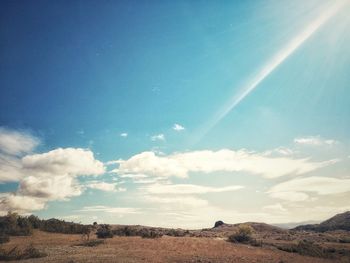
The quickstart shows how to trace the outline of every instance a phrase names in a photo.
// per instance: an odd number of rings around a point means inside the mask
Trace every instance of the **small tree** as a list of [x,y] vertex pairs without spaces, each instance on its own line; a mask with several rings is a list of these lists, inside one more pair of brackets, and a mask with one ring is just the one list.
[[251,226],[247,225],[241,225],[237,228],[239,229],[233,235],[229,236],[229,241],[234,242],[245,243],[249,242],[252,238],[253,230]]
[[111,238],[113,237],[113,233],[109,225],[105,224],[104,225],[100,225],[98,229],[97,230],[96,234],[98,238]]

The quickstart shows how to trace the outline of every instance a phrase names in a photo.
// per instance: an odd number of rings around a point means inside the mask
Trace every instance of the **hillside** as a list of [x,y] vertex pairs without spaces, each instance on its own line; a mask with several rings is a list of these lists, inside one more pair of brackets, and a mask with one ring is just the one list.
[[348,212],[341,213],[334,216],[329,219],[324,221],[319,224],[310,224],[298,226],[294,228],[294,230],[301,231],[311,231],[322,232],[338,230],[343,230],[350,231],[350,211],[346,211]]
[[[116,262],[116,258],[121,262],[255,262],[330,262],[336,260],[340,262],[349,262],[350,256],[350,231],[340,230],[321,233],[313,231],[296,231],[284,229],[264,223],[252,222],[237,224],[228,224],[218,220],[211,228],[195,230],[176,229],[135,225],[107,225],[103,224],[85,225],[54,219],[42,220],[34,216],[20,216],[9,212],[8,216],[0,217],[0,229],[2,244],[0,244],[0,260],[26,259],[30,262],[75,262]],[[334,229],[341,227],[346,228],[349,221],[349,212],[331,218],[318,225],[311,225],[315,228],[320,226]],[[91,235],[86,235],[86,230],[88,230]]]

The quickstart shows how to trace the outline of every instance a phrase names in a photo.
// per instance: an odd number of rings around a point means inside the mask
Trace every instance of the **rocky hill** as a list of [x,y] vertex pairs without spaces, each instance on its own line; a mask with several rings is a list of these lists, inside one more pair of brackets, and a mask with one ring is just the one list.
[[311,224],[298,226],[293,230],[302,231],[310,231],[323,232],[337,230],[343,230],[350,231],[350,211],[346,211],[348,212],[341,213],[334,216],[329,219],[324,221],[319,224]]

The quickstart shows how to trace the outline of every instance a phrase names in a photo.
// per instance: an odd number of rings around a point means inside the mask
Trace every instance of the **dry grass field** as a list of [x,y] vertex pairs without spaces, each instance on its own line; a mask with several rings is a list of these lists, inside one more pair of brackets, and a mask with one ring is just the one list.
[[[289,262],[333,262],[333,260],[313,257],[302,256],[298,254],[285,252],[273,247],[256,247],[248,245],[230,243],[223,238],[214,237],[210,238],[206,237],[176,237],[164,236],[160,238],[152,239],[137,237],[115,237],[104,240],[104,243],[94,247],[89,247],[79,246],[82,242],[80,235],[49,233],[35,230],[32,236],[12,237],[9,243],[0,246],[5,249],[10,249],[17,246],[20,250],[32,244],[41,251],[46,253],[47,257],[24,260],[20,262],[60,262],[64,263],[85,262],[195,262]],[[350,262],[345,259],[338,261]]]

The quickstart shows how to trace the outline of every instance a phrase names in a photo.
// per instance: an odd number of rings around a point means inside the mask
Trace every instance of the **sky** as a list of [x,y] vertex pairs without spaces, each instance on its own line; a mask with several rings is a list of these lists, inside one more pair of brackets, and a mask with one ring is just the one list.
[[319,221],[350,209],[350,46],[350,0],[242,1],[38,1],[33,2],[23,1],[0,1],[0,215],[12,211],[25,215],[34,214],[42,218],[55,218],[86,223],[91,222],[191,228],[211,227],[217,219],[230,223],[254,221],[276,224],[294,222]]

